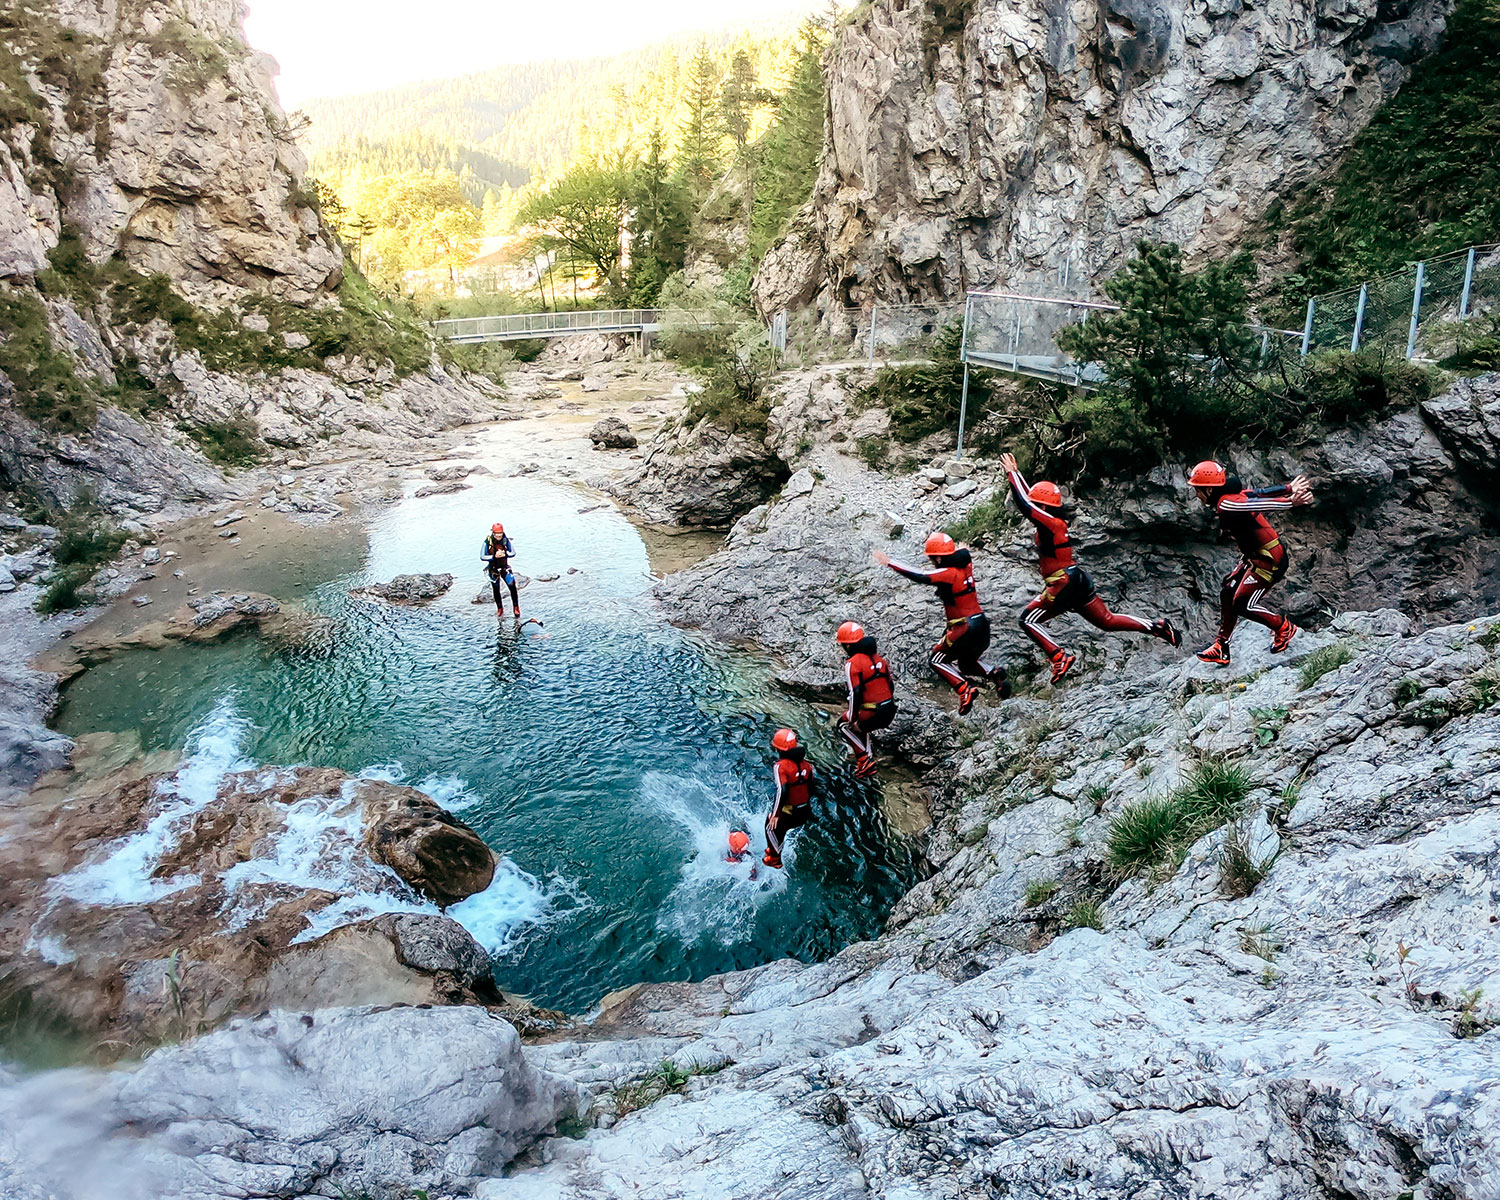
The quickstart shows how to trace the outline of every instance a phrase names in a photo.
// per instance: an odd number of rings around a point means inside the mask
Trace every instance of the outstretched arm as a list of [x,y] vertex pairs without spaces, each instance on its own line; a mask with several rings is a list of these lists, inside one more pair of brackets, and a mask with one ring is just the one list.
[[1002,466],[1006,471],[1013,498],[1019,511],[1034,524],[1048,531],[1057,539],[1066,538],[1067,526],[1063,519],[1047,512],[1031,501],[1028,494],[1030,489],[1028,483],[1019,471],[1014,456],[1007,453],[1001,457]]
[[929,585],[936,585],[940,571],[926,572],[894,562],[882,551],[878,549],[872,552],[872,559],[879,565],[888,567],[900,575],[913,581]]

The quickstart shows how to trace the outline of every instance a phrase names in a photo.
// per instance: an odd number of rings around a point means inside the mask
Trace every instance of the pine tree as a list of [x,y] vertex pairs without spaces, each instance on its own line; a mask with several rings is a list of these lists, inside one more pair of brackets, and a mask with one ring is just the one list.
[[707,191],[719,173],[722,133],[717,102],[719,75],[717,64],[706,43],[701,42],[691,64],[686,86],[685,100],[687,116],[681,131],[681,143],[677,166],[695,201]]
[[758,84],[754,65],[746,51],[740,50],[735,53],[727,76],[722,86],[720,96],[720,111],[724,130],[733,141],[737,151],[744,152],[754,123],[755,110],[771,102],[772,95]]
[[779,97],[777,118],[760,142],[751,225],[751,255],[758,260],[783,232],[787,222],[810,198],[821,160],[826,96],[821,64],[829,33],[821,22],[810,20],[801,29],[802,44],[788,87]]
[[632,261],[629,285],[634,306],[648,306],[655,303],[662,283],[668,275],[682,267],[685,255],[688,220],[686,187],[683,180],[673,173],[665,155],[663,133],[659,126],[652,128],[645,157],[635,169],[629,198],[632,212]]

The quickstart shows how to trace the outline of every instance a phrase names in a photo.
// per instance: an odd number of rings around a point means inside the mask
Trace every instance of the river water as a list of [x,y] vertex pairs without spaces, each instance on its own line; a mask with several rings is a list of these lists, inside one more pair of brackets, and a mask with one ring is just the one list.
[[[766,661],[712,644],[671,627],[650,595],[650,566],[639,533],[617,510],[586,491],[530,479],[479,477],[461,494],[406,500],[380,512],[345,552],[279,550],[256,570],[286,581],[279,594],[332,617],[336,637],[321,654],[281,651],[247,635],[212,646],[133,652],[93,669],[68,688],[57,723],[64,732],[137,731],[146,750],[183,750],[199,774],[263,764],[330,766],[419,786],[471,824],[503,858],[490,891],[450,910],[493,952],[497,983],[546,1005],[582,1012],[612,989],[641,980],[692,979],[789,956],[812,961],[878,932],[891,905],[917,878],[916,846],[882,818],[878,787],[853,779],[825,713],[776,690]],[[728,831],[748,828],[758,859],[770,787],[770,735],[783,723],[803,731],[823,779],[815,823],[792,837],[785,873],[723,862]],[[471,601],[484,582],[479,544],[493,519],[506,522],[521,573],[561,577],[522,590],[523,610],[546,623],[521,629]],[[350,587],[420,570],[455,574],[449,595],[425,608],[395,608],[348,596]],[[354,899],[317,917],[308,935],[377,912],[427,907],[392,881],[372,888],[365,881]],[[328,865],[315,863],[317,836],[287,836],[273,869],[311,884],[327,882]]]

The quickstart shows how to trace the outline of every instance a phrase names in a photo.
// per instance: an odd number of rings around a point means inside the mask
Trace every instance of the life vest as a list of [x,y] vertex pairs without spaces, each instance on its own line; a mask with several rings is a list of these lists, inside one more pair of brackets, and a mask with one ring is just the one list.
[[873,710],[879,705],[894,699],[894,694],[888,662],[879,654],[857,654],[850,659],[849,667],[851,682],[860,697],[860,710]]
[[963,560],[957,565],[944,568],[938,573],[937,582],[939,597],[943,605],[946,617],[951,624],[982,613],[971,563],[966,551],[960,551]]
[[796,807],[808,804],[811,798],[811,784],[815,773],[810,763],[781,757],[776,764],[776,777],[781,789],[780,802],[781,807]]
[[1050,585],[1062,581],[1068,568],[1074,564],[1073,550],[1067,527],[1059,520],[1061,537],[1058,530],[1038,523],[1036,528],[1035,541],[1039,559],[1039,566],[1044,582]]
[[503,573],[508,567],[508,561],[511,553],[511,549],[507,539],[503,537],[497,539],[494,535],[489,535],[484,544],[483,557],[490,559],[487,565],[488,571],[493,574]]

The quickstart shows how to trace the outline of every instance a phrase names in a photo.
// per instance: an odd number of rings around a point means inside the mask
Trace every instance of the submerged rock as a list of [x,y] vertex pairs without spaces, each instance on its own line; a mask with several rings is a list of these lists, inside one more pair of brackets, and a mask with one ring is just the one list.
[[480,1180],[499,1174],[540,1135],[552,1131],[577,1110],[581,1097],[577,1084],[527,1064],[514,1028],[475,1009],[405,1008],[336,1008],[310,1013],[276,1011],[182,1045],[157,1051],[136,1067],[115,1072],[83,1071],[24,1079],[0,1078],[0,1193],[16,1198],[46,1195],[62,1200],[155,1200],[168,1196],[210,1200],[288,1200],[315,1195],[466,1195]]
[[387,583],[368,585],[350,590],[350,594],[374,597],[393,604],[412,605],[426,603],[443,595],[453,584],[454,576],[448,573],[438,574],[400,574]]

